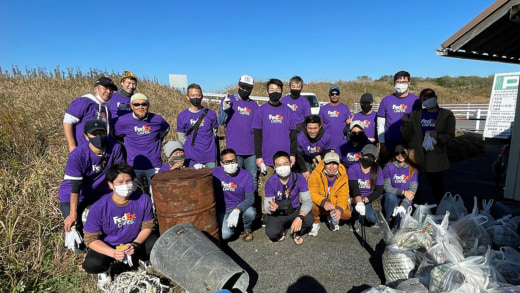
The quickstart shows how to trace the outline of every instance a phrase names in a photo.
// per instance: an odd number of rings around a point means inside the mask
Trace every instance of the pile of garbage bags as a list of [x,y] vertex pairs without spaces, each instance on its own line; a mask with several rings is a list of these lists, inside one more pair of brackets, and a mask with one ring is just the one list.
[[439,205],[436,216],[431,211],[437,205],[414,205],[416,211],[408,210],[391,231],[380,211],[376,217],[386,245],[382,258],[386,284],[368,289],[364,292],[515,292],[520,292],[520,237],[518,232],[520,217],[505,216],[499,219],[492,218],[491,209],[494,200],[483,201],[481,211],[475,196],[473,211],[468,213],[459,195],[453,196],[447,193]]

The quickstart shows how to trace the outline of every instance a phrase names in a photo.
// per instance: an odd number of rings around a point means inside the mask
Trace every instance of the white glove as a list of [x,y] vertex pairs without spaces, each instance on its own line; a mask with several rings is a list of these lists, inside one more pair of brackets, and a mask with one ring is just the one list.
[[222,105],[222,109],[225,111],[229,109],[229,107],[230,109],[232,104],[230,99],[229,96],[230,95],[226,95],[226,96],[223,101]]
[[426,133],[424,137],[423,144],[423,148],[427,151],[432,151],[434,150],[434,146],[437,142],[436,139],[432,138],[429,133]]
[[76,229],[74,225],[69,232],[66,232],[65,237],[65,247],[72,250],[73,251],[75,251],[75,247],[79,247],[79,246],[83,241],[80,234],[79,233]]
[[240,212],[238,209],[234,209],[229,215],[227,221],[227,226],[231,228],[236,227],[238,222]]
[[260,170],[263,175],[265,175],[267,173],[267,169],[265,163],[262,163],[261,166]]
[[365,204],[362,202],[358,202],[355,207],[355,209],[361,216],[365,216],[366,212],[365,211]]
[[405,217],[403,216],[405,215],[407,211],[405,207],[398,205],[400,206],[396,206],[394,209],[392,216],[395,217],[398,215],[401,217]]
[[133,266],[132,257],[129,255],[125,254],[125,255],[122,261],[123,263],[129,265],[127,266],[131,267]]
[[203,168],[204,166],[204,164],[198,163],[200,164],[195,164],[193,167],[198,170]]

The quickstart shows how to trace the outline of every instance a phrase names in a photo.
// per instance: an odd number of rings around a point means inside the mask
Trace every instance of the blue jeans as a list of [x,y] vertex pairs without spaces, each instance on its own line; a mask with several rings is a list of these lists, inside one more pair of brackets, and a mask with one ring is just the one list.
[[[219,224],[221,225],[222,239],[225,240],[229,239],[234,233],[236,227],[232,228],[227,226],[227,221],[229,214],[233,211],[233,207],[232,209],[226,210],[225,213],[221,212],[218,213],[219,219]],[[243,223],[245,231],[251,231],[252,224],[256,216],[256,211],[253,206],[251,206],[239,215],[239,219],[242,218]]]
[[152,194],[151,177],[157,173],[159,169],[160,168],[150,168],[152,169],[140,170],[134,170],[136,174],[137,178],[137,180],[140,180],[142,175],[144,174],[146,177],[147,182],[149,187],[149,192],[151,196]]
[[376,213],[380,210],[374,210],[372,207],[371,203],[367,203],[369,204],[365,204],[365,216],[366,220],[370,223],[375,224],[377,221],[375,217],[375,213]]
[[253,177],[254,187],[256,191],[257,189],[257,170],[256,159],[256,155],[237,155],[238,165],[241,169],[243,165],[244,167]]
[[392,214],[394,210],[397,205],[398,199],[395,193],[389,193],[391,192],[384,194],[383,199],[383,207],[385,211],[385,213],[386,221],[389,222],[392,216]]
[[215,166],[216,168],[216,162],[207,162],[209,163],[204,163],[205,168],[210,169],[214,168]]

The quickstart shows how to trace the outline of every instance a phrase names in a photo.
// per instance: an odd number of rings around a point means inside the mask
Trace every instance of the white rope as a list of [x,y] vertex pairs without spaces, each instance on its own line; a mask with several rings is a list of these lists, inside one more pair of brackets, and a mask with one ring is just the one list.
[[136,293],[173,293],[175,287],[169,286],[161,283],[160,278],[149,274],[144,270],[139,269],[138,271],[134,271],[124,272],[120,274],[107,286],[105,286],[109,288],[101,288],[102,291],[107,292]]

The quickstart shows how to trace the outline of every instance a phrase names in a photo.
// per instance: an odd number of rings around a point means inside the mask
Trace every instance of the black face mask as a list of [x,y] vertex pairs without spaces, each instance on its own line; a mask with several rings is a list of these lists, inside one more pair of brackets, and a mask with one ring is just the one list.
[[192,105],[197,107],[201,105],[202,99],[203,98],[190,98],[190,100],[189,100]]
[[291,96],[295,98],[299,98],[300,96],[301,90],[295,89],[291,89]]
[[89,138],[89,141],[95,148],[100,149],[104,149],[106,145],[107,136],[103,135],[99,135],[99,136]]
[[363,142],[367,140],[367,138],[366,134],[351,133],[349,137],[352,142]]
[[368,113],[372,108],[372,105],[368,104],[367,105],[361,104],[361,108],[364,113]]
[[240,87],[238,90],[238,93],[241,99],[245,100],[249,97],[251,92],[250,91],[242,90]]
[[271,102],[275,102],[275,103],[279,102],[280,98],[281,100],[282,94],[281,92],[271,92],[273,93],[269,93],[269,99]]
[[360,160],[361,166],[364,168],[368,168],[374,165],[375,164],[375,160],[371,158],[367,157],[362,157]]

